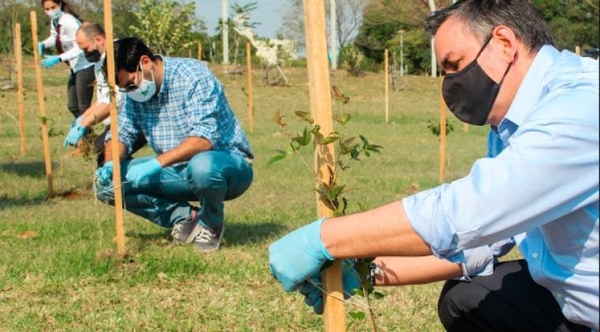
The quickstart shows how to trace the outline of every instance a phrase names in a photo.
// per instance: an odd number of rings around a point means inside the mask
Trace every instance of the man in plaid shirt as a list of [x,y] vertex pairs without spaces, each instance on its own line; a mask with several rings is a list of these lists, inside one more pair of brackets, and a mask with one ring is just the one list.
[[[114,205],[114,186],[112,182],[112,155],[117,152],[121,158],[124,177],[122,190],[125,209],[163,227],[171,228],[174,241],[180,243],[192,243],[200,251],[218,251],[224,231],[224,201],[238,197],[248,189],[253,179],[252,163],[253,156],[247,139],[225,96],[222,86],[204,63],[192,59],[167,57],[156,55],[138,38],[124,38],[115,43],[116,80],[119,90],[127,95],[125,104],[118,116],[119,136],[119,152],[112,151],[110,132],[106,139],[106,163],[96,173],[95,189],[98,200]],[[133,144],[141,136],[145,137],[155,155],[130,160]],[[199,207],[192,206],[188,201],[199,201]]]

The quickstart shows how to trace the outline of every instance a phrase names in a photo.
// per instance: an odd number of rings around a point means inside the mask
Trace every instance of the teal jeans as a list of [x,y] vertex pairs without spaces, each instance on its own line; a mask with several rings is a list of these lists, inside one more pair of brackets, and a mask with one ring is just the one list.
[[[122,183],[123,208],[158,225],[169,228],[175,224],[186,220],[190,215],[192,206],[189,202],[194,201],[199,202],[198,220],[204,227],[213,228],[223,222],[224,214],[224,202],[238,197],[248,189],[253,179],[253,170],[248,161],[243,157],[227,151],[211,151],[198,152],[190,161],[173,166],[163,168],[159,173],[144,179],[136,189],[128,182]],[[114,185],[111,183],[105,186],[96,184],[95,189],[97,199],[105,203],[114,205]],[[152,156],[123,161],[121,177],[125,180],[125,175],[129,167],[155,157]]]

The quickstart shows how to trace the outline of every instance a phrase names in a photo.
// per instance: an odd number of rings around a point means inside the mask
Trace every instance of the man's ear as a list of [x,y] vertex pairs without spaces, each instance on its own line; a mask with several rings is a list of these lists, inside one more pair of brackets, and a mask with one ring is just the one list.
[[94,35],[94,40],[97,44],[101,45],[102,48],[104,48],[104,37],[103,39],[101,35],[96,35],[95,37]]
[[509,62],[509,63],[514,61],[516,57],[518,50],[518,40],[513,30],[507,26],[501,25],[496,27],[495,27],[492,34],[496,41],[500,43],[500,47],[502,48],[502,53],[505,61]]

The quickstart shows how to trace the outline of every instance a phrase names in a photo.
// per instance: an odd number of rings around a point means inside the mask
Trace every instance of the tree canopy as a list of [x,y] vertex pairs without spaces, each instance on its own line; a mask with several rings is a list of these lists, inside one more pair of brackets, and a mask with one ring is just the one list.
[[[379,63],[383,61],[384,49],[388,48],[393,55],[397,55],[400,47],[400,30],[403,31],[404,60],[408,67],[408,72],[413,74],[428,73],[432,68],[429,60],[430,48],[429,38],[424,31],[424,19],[430,10],[426,0],[413,1],[393,0],[372,0],[364,10],[362,24],[355,40],[355,44],[367,58]],[[574,51],[577,45],[584,49],[590,47],[598,47],[599,41],[599,0],[532,0],[546,20],[558,49],[568,49]],[[439,0],[434,2],[437,9],[451,4],[452,0]]]
[[[167,55],[181,55],[188,49],[199,42],[205,42],[207,38],[204,21],[194,15],[195,2],[186,3],[174,0],[161,1],[157,0],[112,0],[113,35],[116,39],[128,36],[136,36],[145,41],[155,52]],[[0,53],[12,53],[13,41],[13,32],[15,23],[20,22],[23,52],[27,54],[32,54],[31,29],[29,12],[33,10],[37,13],[38,39],[45,39],[49,34],[49,20],[45,14],[38,0],[5,0],[0,2]],[[82,20],[97,22],[103,25],[104,19],[104,2],[100,0],[69,0],[68,4]]]

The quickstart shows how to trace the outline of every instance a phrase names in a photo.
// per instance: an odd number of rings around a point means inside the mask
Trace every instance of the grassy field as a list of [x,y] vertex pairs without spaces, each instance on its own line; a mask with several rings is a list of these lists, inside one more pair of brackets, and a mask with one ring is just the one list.
[[[255,155],[255,181],[247,194],[226,204],[226,231],[221,251],[213,254],[200,254],[187,246],[175,246],[167,240],[169,232],[129,213],[124,218],[128,256],[125,260],[116,256],[114,209],[97,202],[90,191],[95,163],[73,154],[73,148],[63,148],[62,143],[72,118],[66,107],[66,84],[68,69],[63,64],[43,71],[47,115],[52,135],[50,139],[54,196],[48,198],[33,61],[27,57],[25,72],[26,155],[21,155],[16,91],[0,91],[0,251],[0,331],[320,331],[323,325],[322,318],[312,313],[299,294],[286,294],[270,275],[267,260],[267,245],[287,232],[317,218],[312,176],[298,160],[290,159],[270,165],[265,164],[277,149],[285,148],[287,141],[272,119],[276,110],[284,114],[288,132],[299,132],[304,126],[292,116],[295,110],[310,111],[305,69],[286,69],[291,87],[269,87],[261,84],[262,70],[254,71],[254,133],[248,133],[247,103],[245,94],[246,76],[224,74],[224,68],[211,66],[225,87],[230,101],[247,133]],[[338,71],[330,78],[351,101],[340,110],[354,116],[345,130],[351,135],[364,134],[372,143],[384,146],[383,153],[362,160],[343,174],[342,182],[354,190],[350,194],[350,212],[358,211],[358,202],[368,208],[396,200],[416,191],[437,185],[439,181],[439,140],[428,128],[429,121],[439,122],[439,79],[406,76],[407,88],[390,94],[390,122],[385,124],[384,75],[370,72],[365,78],[348,77],[344,71]],[[442,331],[436,315],[436,302],[441,283],[427,285],[380,289],[388,296],[372,304],[381,331]],[[483,154],[487,128],[469,127],[467,131],[450,115],[454,129],[447,139],[447,181],[466,175],[472,162]],[[370,331],[367,323],[353,325],[353,331]],[[0,79],[8,75],[4,65],[0,70]],[[362,310],[348,304],[347,310]]]

